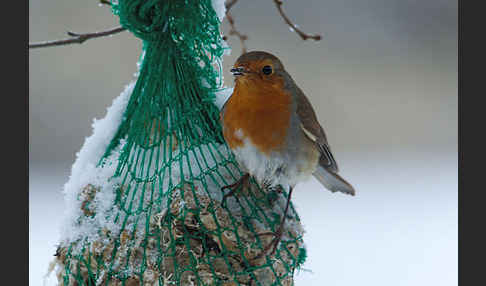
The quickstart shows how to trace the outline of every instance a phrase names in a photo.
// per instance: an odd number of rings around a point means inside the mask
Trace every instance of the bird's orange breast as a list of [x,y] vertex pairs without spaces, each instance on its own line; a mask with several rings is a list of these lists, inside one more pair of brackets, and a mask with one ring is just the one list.
[[223,135],[230,148],[234,149],[243,146],[245,139],[249,139],[253,145],[262,152],[267,154],[272,151],[276,151],[283,147],[287,134],[290,122],[291,112],[291,95],[283,89],[283,80],[271,83],[261,82],[254,80],[239,79],[236,84],[232,95],[226,104],[223,120]]

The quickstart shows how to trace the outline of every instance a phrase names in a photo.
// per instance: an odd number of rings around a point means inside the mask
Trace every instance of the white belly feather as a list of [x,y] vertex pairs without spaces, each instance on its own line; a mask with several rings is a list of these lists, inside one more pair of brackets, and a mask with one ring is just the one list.
[[295,186],[298,182],[307,180],[312,174],[316,168],[318,158],[318,154],[312,154],[301,152],[291,155],[287,152],[274,152],[268,155],[261,152],[254,146],[249,138],[246,138],[241,130],[237,130],[235,134],[244,142],[243,146],[233,149],[234,154],[238,163],[244,167],[249,174],[254,177],[261,186],[274,187],[280,184],[284,187],[291,186]]

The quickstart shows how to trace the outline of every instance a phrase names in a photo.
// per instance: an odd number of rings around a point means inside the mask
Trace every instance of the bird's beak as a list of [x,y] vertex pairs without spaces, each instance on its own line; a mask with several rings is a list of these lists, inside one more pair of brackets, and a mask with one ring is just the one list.
[[244,71],[244,68],[242,67],[236,67],[238,68],[233,68],[229,71],[235,76],[239,76],[243,75]]

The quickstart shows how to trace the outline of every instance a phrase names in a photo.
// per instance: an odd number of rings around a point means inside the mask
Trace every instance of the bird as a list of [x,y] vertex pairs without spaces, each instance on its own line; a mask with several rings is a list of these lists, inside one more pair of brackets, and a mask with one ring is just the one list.
[[264,51],[250,51],[239,56],[231,69],[235,82],[232,94],[221,108],[220,117],[224,139],[234,155],[235,160],[245,171],[244,175],[234,183],[223,187],[222,190],[231,189],[224,196],[223,200],[234,193],[244,182],[253,177],[259,185],[265,188],[288,187],[288,194],[284,214],[271,242],[263,250],[259,257],[273,248],[271,253],[274,253],[281,238],[293,189],[300,182],[306,181],[313,175],[324,187],[332,192],[340,192],[354,196],[355,190],[352,185],[340,176],[337,163],[332,153],[325,133],[310,102],[275,55]]

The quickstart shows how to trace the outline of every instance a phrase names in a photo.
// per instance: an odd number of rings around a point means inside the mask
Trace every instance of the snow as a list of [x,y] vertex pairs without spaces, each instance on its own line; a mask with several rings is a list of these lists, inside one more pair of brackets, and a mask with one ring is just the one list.
[[[81,149],[76,155],[76,159],[72,167],[71,174],[68,181],[64,187],[64,194],[66,207],[64,217],[64,221],[61,226],[61,242],[66,243],[73,242],[82,238],[91,241],[99,239],[98,229],[108,229],[115,233],[120,230],[113,223],[110,214],[114,212],[115,187],[121,182],[112,178],[117,164],[118,153],[123,147],[123,141],[105,161],[103,166],[98,166],[98,161],[102,156],[121,122],[132,91],[135,85],[135,81],[125,87],[125,89],[118,97],[114,99],[112,104],[107,110],[106,116],[102,120],[93,119],[93,134],[86,139]],[[187,174],[190,169],[195,177],[201,172],[196,162],[209,162],[208,168],[213,167],[220,158],[211,157],[209,150],[211,146],[200,146],[199,154],[191,153],[183,163],[183,171]],[[96,209],[94,218],[83,216],[81,207],[82,201],[83,189],[90,184],[98,188],[91,205]],[[170,178],[165,176],[159,184],[165,186],[169,184],[176,185],[181,179],[180,169],[176,160],[170,167]],[[220,89],[215,92],[215,103],[220,109],[232,93],[232,88],[224,88],[222,72],[221,76]],[[225,11],[224,0],[212,0],[213,7],[217,14],[220,21],[224,19]],[[153,173],[161,165],[154,161],[149,167]],[[137,77],[144,54],[142,54],[137,64],[138,70],[134,75]],[[227,43],[223,41],[222,45],[226,47],[225,55],[231,51]],[[224,152],[220,147],[216,147],[218,155]],[[177,158],[179,150],[172,153],[173,158]],[[219,63],[220,69],[223,64]],[[140,197],[140,192],[136,195]]]
[[222,21],[224,18],[226,11],[225,4],[225,0],[212,0],[213,9],[214,9],[220,21]]
[[215,102],[214,102],[219,109],[221,109],[226,101],[228,100],[231,95],[233,91],[233,87],[225,87],[227,88],[223,88],[215,93]]
[[[116,235],[120,231],[119,224],[113,224],[113,215],[118,213],[115,203],[115,189],[121,182],[121,178],[113,178],[118,162],[119,151],[123,148],[124,144],[123,140],[101,166],[98,166],[98,161],[103,155],[109,143],[114,136],[121,121],[135,83],[131,82],[125,89],[113,102],[107,110],[106,116],[100,120],[94,119],[92,126],[94,131],[91,136],[86,138],[81,150],[77,153],[68,182],[64,186],[64,191],[66,208],[64,215],[64,221],[61,226],[61,243],[66,244],[83,239],[89,242],[100,240],[99,229],[105,229]],[[170,186],[177,186],[182,178],[192,181],[194,177],[198,177],[203,171],[215,167],[219,161],[229,159],[230,151],[223,145],[214,144],[198,146],[188,153],[183,150],[183,142],[178,142],[170,158],[158,160],[152,160],[147,174],[152,175],[165,168],[160,179],[155,184],[155,189],[161,189],[168,190]],[[95,214],[93,218],[83,215],[82,204],[86,195],[83,191],[88,184],[98,188],[90,205]],[[145,204],[150,200],[149,192],[142,192],[141,188],[150,189],[149,185],[140,187],[135,184],[131,187],[125,184],[124,188],[131,190],[127,197],[134,195],[132,201],[139,201],[142,195]],[[224,89],[216,95],[217,103],[222,104],[231,93],[231,89]],[[226,182],[222,182],[221,178],[217,181],[206,182],[209,189],[217,189]],[[219,166],[219,172],[224,175],[224,179],[231,181],[231,175],[223,166]],[[133,216],[128,221],[128,227],[138,219],[145,219]],[[132,167],[141,169],[143,162],[139,161],[137,166]],[[174,160],[170,165],[164,166],[168,160]],[[215,192],[214,197],[219,198],[221,192]],[[157,198],[160,192],[156,192],[152,200]],[[201,182],[197,182],[196,186],[202,187]],[[139,231],[144,231],[141,223]],[[160,148],[165,148],[165,144],[161,144]],[[234,168],[231,172],[236,174]],[[132,153],[137,152],[133,148]],[[77,244],[80,248],[83,244]],[[72,250],[75,252],[81,248]],[[130,182],[130,175],[127,182]]]
[[[110,223],[107,221],[99,221],[97,227],[93,227],[94,221],[85,221],[80,225],[75,225],[78,219],[81,215],[81,201],[79,197],[84,188],[89,184],[100,187],[102,191],[98,192],[95,199],[98,203],[97,210],[101,213],[107,213],[111,207],[114,198],[113,185],[116,182],[108,180],[113,176],[116,166],[117,151],[123,146],[123,142],[108,158],[103,167],[97,167],[98,162],[104,153],[122,120],[122,117],[128,103],[129,97],[136,83],[132,81],[118,97],[114,99],[112,104],[107,110],[106,116],[100,120],[94,119],[92,125],[93,129],[93,133],[90,137],[86,138],[81,150],[76,154],[76,159],[72,167],[71,174],[68,181],[64,186],[64,192],[66,208],[64,215],[65,220],[62,225],[61,236],[61,242],[71,242],[89,234],[96,233],[97,228]],[[97,217],[104,218],[103,214]]]
[[[422,286],[435,285],[456,286],[458,274],[457,265],[457,161],[454,155],[437,153],[421,154],[402,153],[398,158],[404,158],[399,165],[389,159],[397,154],[384,151],[374,156],[375,168],[369,166],[369,152],[363,151],[359,153],[343,153],[340,157],[343,176],[355,185],[358,195],[352,197],[324,190],[315,179],[297,185],[291,198],[306,230],[304,239],[307,249],[308,257],[302,269],[296,273],[295,285],[327,285]],[[66,174],[65,170],[42,166],[30,170],[29,215],[29,285],[41,285],[59,240],[59,227],[62,221],[60,214],[64,208],[61,191]],[[46,285],[55,285],[55,274],[47,279]],[[430,163],[417,165],[416,160]]]
[[[221,88],[215,92],[216,98],[214,103],[221,109],[226,101],[231,95],[233,91],[233,87],[224,87],[224,78],[221,69],[220,71],[220,84]],[[218,16],[219,20],[223,21],[226,11],[225,4],[225,0],[212,0],[213,8]],[[231,48],[227,42],[221,39],[221,43],[224,49],[223,56],[227,56],[231,54]],[[217,63],[220,68],[222,67],[222,60],[217,59]]]

